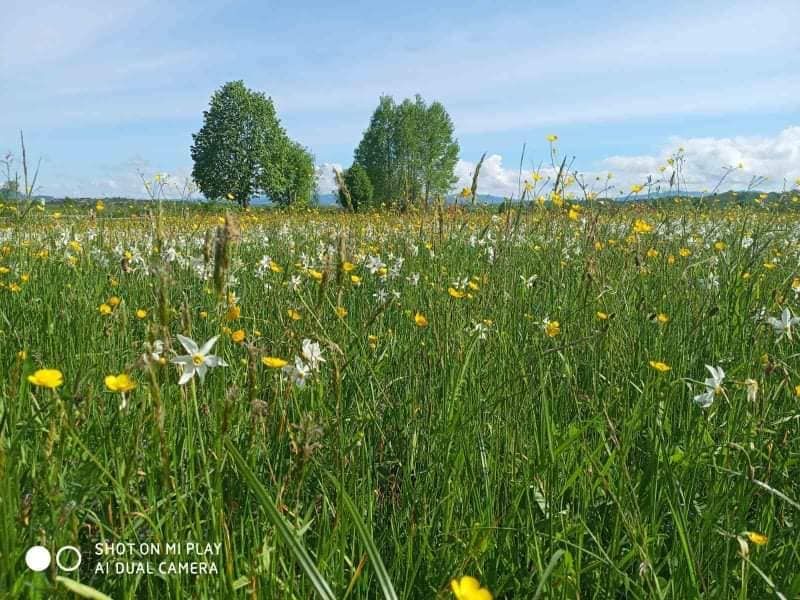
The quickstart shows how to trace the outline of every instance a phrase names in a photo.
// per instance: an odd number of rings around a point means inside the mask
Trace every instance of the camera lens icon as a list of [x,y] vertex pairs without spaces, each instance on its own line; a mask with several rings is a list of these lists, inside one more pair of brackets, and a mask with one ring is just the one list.
[[[71,572],[78,569],[82,560],[81,550],[74,546],[67,545],[62,547],[56,552],[55,561],[57,566],[60,571]],[[51,566],[52,558],[50,551],[46,547],[37,545],[29,548],[25,555],[25,560],[27,567],[33,571],[40,572],[45,570]],[[74,556],[70,561],[70,555]]]

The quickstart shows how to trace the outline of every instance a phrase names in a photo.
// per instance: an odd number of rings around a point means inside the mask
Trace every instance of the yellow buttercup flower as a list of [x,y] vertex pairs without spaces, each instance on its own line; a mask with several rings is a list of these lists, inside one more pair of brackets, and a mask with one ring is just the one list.
[[545,323],[544,330],[546,335],[552,338],[558,336],[561,332],[560,323],[557,321],[548,321]]
[[312,269],[308,269],[307,272],[310,277],[316,281],[321,281],[323,278],[323,273],[319,271]]
[[98,310],[101,315],[110,315],[112,312],[112,307],[105,303],[104,303],[99,306]]
[[660,361],[656,361],[650,360],[649,364],[652,368],[662,373],[670,371],[671,367],[665,363]]
[[551,143],[552,143],[558,140],[558,136],[555,134],[550,134],[546,136],[547,141]]
[[262,364],[269,368],[279,369],[287,365],[289,363],[282,358],[270,356],[264,356],[261,360]]
[[231,340],[235,343],[240,343],[244,341],[246,334],[242,328],[238,330],[231,333]]
[[610,316],[606,313],[601,311],[597,311],[596,315],[599,320],[607,320],[609,317]]
[[351,283],[355,285],[360,285],[362,281],[362,277],[355,275],[351,275],[350,278]]
[[116,296],[113,296],[108,299],[107,304],[108,304],[113,307],[117,307],[121,302],[120,298]]
[[647,233],[651,232],[654,228],[649,223],[641,219],[636,219],[633,226],[634,232],[638,234]]
[[241,314],[241,310],[239,306],[235,304],[228,307],[225,317],[227,321],[231,321],[235,320],[239,318]]
[[144,319],[146,318],[148,313],[145,309],[137,309],[135,313],[136,318],[140,319]]
[[417,327],[423,328],[428,326],[428,321],[424,314],[416,312],[413,318],[414,322]]
[[345,273],[349,273],[355,269],[355,265],[353,263],[346,261],[345,260],[342,264],[342,269]]
[[481,587],[480,582],[476,579],[470,576],[464,576],[457,580],[455,579],[451,580],[451,588],[456,600],[493,600],[493,596],[488,589]]
[[301,319],[301,315],[298,310],[292,309],[288,309],[287,311],[287,315],[288,315],[290,319],[296,321]]
[[767,536],[757,532],[752,532],[748,531],[745,535],[751,542],[759,546],[767,545],[768,541],[768,537]]
[[450,296],[455,299],[460,299],[464,297],[465,296],[465,292],[456,289],[452,287],[449,287],[447,291]]
[[133,390],[136,386],[136,384],[129,375],[122,373],[117,375],[112,374],[105,377],[104,382],[107,389],[112,392],[125,393]]
[[348,312],[346,308],[342,306],[338,306],[335,308],[335,312],[338,317],[343,318],[348,314]]
[[27,380],[34,385],[51,389],[55,389],[63,384],[63,374],[58,369],[39,369],[31,375],[28,375]]

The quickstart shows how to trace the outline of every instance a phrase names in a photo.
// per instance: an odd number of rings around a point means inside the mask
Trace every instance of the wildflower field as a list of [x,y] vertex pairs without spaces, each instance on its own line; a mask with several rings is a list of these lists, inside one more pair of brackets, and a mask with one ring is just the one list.
[[[788,197],[773,201],[724,203],[683,199],[650,202],[520,205],[359,214],[320,210],[240,209],[154,202],[1,208],[0,255],[0,588],[8,597],[219,598],[755,598],[800,596],[800,318],[800,208]],[[80,548],[80,568],[30,572],[23,556],[31,546]],[[213,572],[161,572],[178,558],[147,556],[142,545],[197,542],[195,561]],[[121,542],[134,548],[114,557],[96,555],[96,544]],[[114,559],[123,572],[98,572],[98,564]]]

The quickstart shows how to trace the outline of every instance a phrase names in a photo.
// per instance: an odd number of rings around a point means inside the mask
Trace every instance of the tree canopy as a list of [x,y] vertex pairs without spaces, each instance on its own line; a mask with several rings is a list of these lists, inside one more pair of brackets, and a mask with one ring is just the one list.
[[362,210],[372,204],[374,188],[364,167],[357,163],[355,163],[344,172],[339,184],[337,198],[340,205],[354,211]]
[[422,201],[426,204],[435,196],[447,194],[456,180],[454,171],[458,158],[459,146],[453,136],[454,128],[452,121],[441,102],[433,102],[429,107],[418,94],[413,100],[407,99],[398,105],[390,96],[382,96],[359,145],[354,153],[354,163],[364,168],[373,188],[373,200],[378,203],[397,204],[403,207],[410,203]]
[[289,139],[277,116],[272,100],[262,93],[248,89],[241,80],[225,84],[213,94],[208,110],[204,111],[204,124],[194,136],[190,154],[194,162],[192,175],[201,192],[209,199],[230,198],[246,207],[254,195],[265,195],[275,202],[284,204],[308,200],[313,192],[314,182],[314,170],[313,157],[305,148]]

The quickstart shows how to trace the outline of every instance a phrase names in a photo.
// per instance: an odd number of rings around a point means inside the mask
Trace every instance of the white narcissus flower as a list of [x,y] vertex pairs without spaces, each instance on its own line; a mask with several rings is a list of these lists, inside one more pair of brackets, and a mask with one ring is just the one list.
[[179,385],[184,385],[194,377],[196,372],[202,382],[208,369],[220,366],[229,366],[221,358],[210,353],[219,336],[215,336],[208,340],[202,347],[198,347],[197,343],[189,338],[178,334],[177,337],[187,352],[188,354],[175,357],[170,362],[181,365],[183,369],[182,375],[179,380]]
[[295,364],[288,364],[283,367],[282,370],[289,378],[296,387],[301,388],[305,386],[306,381],[310,374],[310,367],[304,363],[300,357],[296,356],[295,359]]
[[767,318],[766,320],[773,328],[778,340],[785,336],[787,339],[792,340],[792,327],[800,323],[800,317],[793,316],[789,308],[785,307],[781,314],[781,318],[779,319],[772,317]]
[[150,359],[157,362],[161,360],[164,349],[164,344],[162,340],[155,340],[152,345],[152,351],[150,354]]
[[725,373],[721,367],[706,366],[712,376],[705,379],[704,383],[706,390],[702,393],[693,397],[693,402],[702,408],[708,408],[713,402],[715,395],[723,393],[722,383],[725,377]]
[[374,274],[386,266],[384,262],[377,256],[368,255],[365,266],[371,274]]
[[311,370],[317,370],[321,362],[326,362],[322,355],[319,343],[317,342],[313,342],[309,339],[304,339],[302,342],[302,356],[307,362]]

